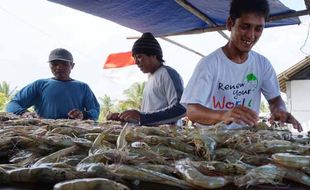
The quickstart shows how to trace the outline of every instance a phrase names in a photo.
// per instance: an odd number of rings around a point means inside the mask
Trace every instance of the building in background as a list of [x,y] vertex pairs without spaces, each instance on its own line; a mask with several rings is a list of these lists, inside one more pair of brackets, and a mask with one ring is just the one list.
[[288,111],[292,113],[301,123],[305,131],[310,131],[310,56],[307,57],[278,75],[278,78],[280,85],[281,92],[286,93],[287,97],[287,107]]

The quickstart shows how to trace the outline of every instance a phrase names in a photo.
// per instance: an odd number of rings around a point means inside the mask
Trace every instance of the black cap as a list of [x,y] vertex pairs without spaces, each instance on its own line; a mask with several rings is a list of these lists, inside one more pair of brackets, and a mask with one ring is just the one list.
[[73,57],[71,53],[67,50],[62,48],[58,48],[53,50],[50,53],[48,62],[51,62],[56,60],[60,60],[73,63]]
[[146,32],[148,33],[143,33],[143,34],[134,44],[132,48],[132,53],[133,55],[137,54],[141,54],[156,55],[162,56],[162,50],[159,43],[158,42],[155,38],[152,33]]

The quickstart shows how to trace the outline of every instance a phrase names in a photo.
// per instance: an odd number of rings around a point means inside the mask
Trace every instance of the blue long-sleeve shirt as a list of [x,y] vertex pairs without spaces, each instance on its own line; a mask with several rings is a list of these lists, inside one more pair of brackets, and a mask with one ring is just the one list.
[[6,110],[15,114],[20,115],[26,111],[29,107],[34,106],[35,111],[40,117],[52,119],[63,119],[68,118],[68,112],[73,109],[77,109],[83,112],[84,116],[84,119],[88,119],[97,120],[100,112],[100,107],[98,102],[95,96],[88,85],[82,82],[75,80],[66,81],[62,81],[51,78],[47,79],[41,79],[34,82],[28,85],[18,92],[12,100],[8,104]]

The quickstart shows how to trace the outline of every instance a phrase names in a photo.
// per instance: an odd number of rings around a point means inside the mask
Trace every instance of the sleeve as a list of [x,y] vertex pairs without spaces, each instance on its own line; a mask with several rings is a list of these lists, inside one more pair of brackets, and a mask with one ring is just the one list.
[[172,68],[167,68],[166,73],[166,75],[162,76],[161,82],[164,89],[166,98],[168,103],[167,107],[152,113],[140,113],[140,124],[143,125],[158,125],[168,123],[173,123],[184,116],[186,112],[186,109],[180,104],[180,100],[182,95],[183,89],[183,82],[180,76],[176,71],[171,69]]
[[200,61],[197,65],[185,89],[182,96],[180,103],[186,107],[187,107],[187,104],[194,103],[200,104],[205,106],[206,104],[207,106],[207,100],[210,95],[212,91],[213,77],[212,73],[213,73],[212,65],[208,63],[213,61],[208,59],[203,58]]
[[39,88],[39,84],[37,81],[28,85],[19,91],[14,97],[8,104],[6,108],[6,111],[9,112],[19,115],[23,114],[27,109],[35,104],[36,99],[38,99],[40,95]]
[[267,101],[274,98],[278,96],[280,96],[280,89],[279,84],[276,73],[274,69],[271,64],[267,58],[265,58],[265,66],[263,74],[262,88],[261,89],[263,94]]
[[92,91],[88,85],[86,85],[85,105],[85,109],[83,111],[84,119],[98,120],[99,115],[100,111],[100,106],[97,100],[97,99]]

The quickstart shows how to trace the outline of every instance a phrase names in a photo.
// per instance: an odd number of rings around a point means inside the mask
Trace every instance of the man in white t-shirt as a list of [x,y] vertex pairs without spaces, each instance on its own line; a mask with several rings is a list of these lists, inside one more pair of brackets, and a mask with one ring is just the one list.
[[227,29],[231,32],[230,39],[226,45],[216,50],[209,55],[201,59],[196,68],[182,96],[181,103],[187,107],[187,116],[193,121],[205,125],[212,125],[222,121],[232,126],[245,125],[253,126],[257,123],[261,97],[261,92],[268,101],[271,113],[270,122],[279,121],[282,123],[291,123],[296,130],[302,131],[301,125],[291,114],[287,112],[284,102],[280,95],[279,85],[276,74],[269,60],[263,56],[251,50],[262,34],[266,20],[269,14],[269,6],[267,0],[233,0],[231,3],[230,14],[226,24]]
[[127,110],[121,113],[113,113],[108,116],[108,120],[116,120],[128,122],[138,123],[141,125],[154,126],[162,124],[174,124],[186,114],[186,110],[180,103],[183,90],[183,81],[180,75],[172,68],[163,64],[164,63],[161,46],[151,33],[144,33],[134,44],[132,50],[133,56],[137,65],[143,73],[148,73],[149,77],[147,82],[143,91],[143,96],[141,110]]

